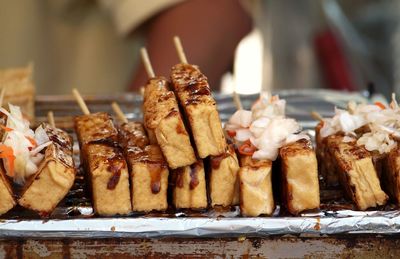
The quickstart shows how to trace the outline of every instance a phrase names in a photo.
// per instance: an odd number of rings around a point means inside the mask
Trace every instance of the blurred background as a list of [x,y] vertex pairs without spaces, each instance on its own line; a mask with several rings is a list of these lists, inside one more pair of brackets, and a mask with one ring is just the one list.
[[208,77],[213,90],[231,93],[234,89],[243,94],[257,93],[262,90],[324,88],[352,91],[368,90],[389,96],[392,91],[400,93],[400,1],[392,0],[323,0],[319,1],[311,0],[217,0],[118,0],[0,0],[0,69],[25,66],[33,61],[34,66],[34,80],[38,94],[65,94],[70,92],[71,87],[77,87],[84,94],[105,94],[138,89],[146,82],[146,75],[140,61],[139,48],[146,45],[157,75],[169,76],[170,67],[179,62],[171,40],[173,35],[180,36],[190,63],[197,64]]

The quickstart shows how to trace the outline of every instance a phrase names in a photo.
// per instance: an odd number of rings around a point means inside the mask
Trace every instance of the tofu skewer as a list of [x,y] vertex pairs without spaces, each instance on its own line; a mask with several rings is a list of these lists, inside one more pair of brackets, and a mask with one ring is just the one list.
[[[4,170],[4,169],[3,165],[0,165],[0,215],[4,214],[10,210],[16,205],[16,201],[15,201],[12,188]],[[0,93],[0,108],[2,105],[4,96],[6,88],[4,87],[3,87]],[[5,124],[5,121],[1,121],[0,124]],[[0,135],[1,139],[3,134]]]
[[84,166],[91,189],[93,199],[92,200],[94,209],[97,214],[107,216],[119,214],[124,215],[129,214],[132,210],[130,194],[128,168],[121,149],[118,144],[118,132],[114,125],[110,116],[106,113],[102,112],[91,114],[85,103],[77,90],[73,88],[73,93],[84,114],[75,118],[75,127],[81,151],[81,162]]
[[130,180],[132,203],[132,207],[133,211],[141,212],[158,211],[162,211],[168,208],[167,196],[168,182],[168,177],[169,173],[167,164],[158,145],[150,143],[142,123],[138,122],[129,122],[121,110],[118,104],[114,102],[112,107],[117,116],[123,123],[118,127],[119,138],[119,142],[123,149],[130,173]]
[[373,162],[371,153],[367,151],[364,147],[359,146],[354,142],[344,142],[344,135],[339,133],[328,136],[323,139],[320,139],[320,131],[324,122],[322,121],[316,126],[317,146],[323,144],[325,146],[318,148],[323,155],[324,161],[321,161],[321,164],[325,162],[333,168],[326,168],[326,170],[330,170],[335,173],[348,198],[351,199],[359,210],[366,210],[368,208],[386,204],[388,197],[381,189],[380,182],[375,168]]
[[144,95],[144,125],[148,134],[150,143],[159,145],[171,169],[172,193],[172,202],[176,209],[203,209],[207,207],[207,198],[205,176],[203,161],[197,159],[193,148],[190,141],[189,135],[185,127],[175,96],[174,92],[169,90],[169,82],[164,78],[155,76],[146,50],[143,48],[141,52],[143,62],[149,77],[149,81],[145,88]]
[[227,146],[217,108],[216,103],[212,95],[207,79],[196,66],[188,64],[182,46],[178,37],[174,37],[174,41],[181,63],[172,67],[171,78],[172,86],[182,108],[191,130],[192,135],[196,146],[197,152],[200,158],[205,158],[210,155],[217,156],[223,154],[226,150]]
[[76,173],[73,157],[73,141],[71,136],[70,136],[64,131],[55,127],[53,113],[49,112],[48,116],[50,124],[41,124],[47,134],[52,144],[46,149],[44,158],[41,163],[37,172],[25,185],[21,196],[18,202],[21,206],[38,212],[43,217],[48,216],[54,209],[57,205],[67,194],[74,182]]
[[148,83],[145,87],[143,107],[144,111],[144,125],[147,130],[151,144],[158,144],[170,168],[175,169],[181,167],[190,165],[196,162],[196,158],[194,150],[191,144],[189,135],[185,127],[174,92],[170,91],[169,81],[163,77],[155,77],[146,49],[142,48],[141,52],[143,62],[149,77]]
[[[273,195],[272,176],[272,160],[256,160],[251,157],[251,155],[245,155],[239,152],[238,153],[240,164],[240,169],[238,174],[240,185],[240,206],[241,214],[244,216],[256,217],[262,215],[270,215],[274,212],[275,204]],[[243,108],[239,97],[236,92],[233,94],[235,103],[238,110]]]

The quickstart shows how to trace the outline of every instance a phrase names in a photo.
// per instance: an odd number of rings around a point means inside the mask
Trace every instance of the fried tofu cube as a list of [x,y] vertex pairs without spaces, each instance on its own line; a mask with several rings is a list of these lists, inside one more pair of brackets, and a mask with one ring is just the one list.
[[400,203],[400,147],[397,147],[392,150],[389,153],[387,157],[386,165],[385,170],[382,171],[381,179],[382,185],[385,189],[389,195],[396,203],[398,206]]
[[128,168],[121,149],[116,144],[118,141],[118,132],[114,125],[110,116],[106,113],[96,113],[92,114],[79,116],[75,118],[75,126],[81,150],[81,160],[85,169],[91,187],[93,200],[93,206],[97,214],[106,216],[118,214],[125,215],[131,212],[131,205]]
[[344,143],[343,141],[334,149],[334,154],[337,164],[339,175],[339,179],[347,195],[355,204],[359,210],[365,210],[368,208],[386,204],[388,196],[382,191],[378,177],[372,161],[371,155],[365,148],[357,146],[355,142],[350,142]]
[[321,121],[316,127],[315,131],[316,133],[316,152],[318,163],[318,167],[319,171],[323,178],[327,186],[335,186],[339,185],[339,179],[336,164],[335,158],[333,152],[335,148],[342,140],[343,135],[337,134],[333,135],[323,138],[320,135],[320,130],[324,124]]
[[176,169],[171,172],[174,185],[173,190],[173,203],[176,209],[203,209],[207,208],[207,199],[206,186],[204,166],[202,160],[198,160],[195,164],[181,168]]
[[125,215],[131,212],[131,202],[129,184],[129,177],[127,165],[121,151],[117,148],[101,144],[88,144],[83,147],[84,157],[87,161],[86,166],[87,166],[86,171],[90,179],[93,199],[93,206],[96,212],[100,215],[117,215],[115,214]]
[[189,135],[185,127],[174,92],[170,91],[168,88],[169,83],[165,78],[160,77],[150,79],[145,88],[144,101],[143,105],[144,109],[144,123],[149,135],[152,144],[157,144],[159,145],[170,168],[174,169],[181,167],[190,165],[196,162],[196,157],[190,141]]
[[132,206],[133,211],[143,212],[156,211],[162,211],[168,208],[167,196],[168,182],[168,174],[169,176],[168,166],[158,145],[149,145],[149,141],[142,123],[136,122],[123,123],[119,129],[120,143],[124,149],[125,154],[131,176],[131,184]]
[[113,123],[112,119],[110,115],[104,112],[100,112],[98,113],[94,113],[87,115],[83,115],[75,117],[75,129],[78,137],[79,143],[81,147],[87,143],[96,142],[111,142],[118,143],[118,132]]
[[3,169],[4,168],[0,168],[0,215],[7,213],[10,210],[16,205],[16,203],[13,196],[13,192],[11,186]]
[[221,123],[217,109],[216,103],[211,94],[211,91],[206,78],[197,67],[189,64],[179,64],[172,67],[171,79],[172,85],[180,103],[191,129],[192,134],[195,142],[198,154],[201,158],[205,158],[210,155],[217,156],[224,153],[226,149],[226,142]]
[[318,174],[316,155],[309,140],[302,139],[292,143],[288,144],[282,147],[279,152],[281,161],[282,198],[283,202],[290,213],[296,215],[305,210],[307,210],[319,208],[320,202],[320,198]]
[[53,128],[46,124],[43,127],[53,143],[47,147],[44,158],[39,167],[37,172],[25,186],[24,190],[21,197],[18,201],[19,204],[24,207],[38,212],[42,216],[48,216],[54,209],[57,205],[66,195],[74,183],[76,172],[72,155],[72,138],[65,132],[57,128]]
[[240,208],[242,216],[248,216],[255,217],[263,214],[266,215],[271,215],[274,211],[275,207],[274,202],[272,186],[272,162],[268,160],[255,160],[250,157],[252,156],[241,156],[240,159],[241,167],[239,172],[240,186]]
[[238,161],[233,145],[229,145],[227,151],[223,154],[219,156],[210,156],[210,162],[211,168],[209,180],[209,187],[211,203],[212,207],[219,205],[224,206],[239,205],[239,179],[238,175],[240,167]]

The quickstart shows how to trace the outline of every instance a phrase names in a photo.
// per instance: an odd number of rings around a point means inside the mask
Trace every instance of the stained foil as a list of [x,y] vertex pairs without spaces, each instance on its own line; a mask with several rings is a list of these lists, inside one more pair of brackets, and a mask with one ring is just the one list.
[[[91,238],[128,237],[148,238],[163,237],[236,237],[248,236],[293,235],[301,235],[364,234],[377,234],[388,235],[400,233],[400,211],[392,203],[376,210],[362,211],[353,210],[353,205],[344,199],[340,189],[326,189],[321,186],[321,209],[296,216],[291,216],[278,206],[271,217],[246,218],[240,216],[238,207],[230,209],[210,209],[206,211],[195,212],[191,211],[176,211],[171,209],[164,213],[152,213],[147,215],[135,214],[125,217],[100,218],[94,215],[89,197],[82,174],[78,174],[74,187],[48,219],[41,219],[36,215],[18,207],[5,215],[1,216],[0,223],[0,238],[10,237],[75,238]],[[278,93],[280,97],[287,100],[287,116],[298,119],[303,128],[313,135],[313,128],[316,123],[310,116],[310,111],[316,111],[325,116],[331,116],[335,106],[345,107],[349,100],[364,101],[370,101],[365,93],[345,93],[323,90],[307,90],[303,91],[282,91]],[[216,95],[222,121],[226,121],[235,110],[231,95]],[[57,97],[38,97],[39,116],[44,116],[48,109],[63,106]],[[140,107],[140,97],[133,95],[125,95],[112,98],[122,103],[133,103],[136,107]],[[243,105],[248,108],[257,99],[256,95],[242,96]],[[129,118],[140,119],[140,110],[136,109],[129,110],[125,109]],[[101,107],[105,101],[100,97],[93,97],[99,99],[98,110],[106,110],[110,108]],[[74,112],[66,108],[65,113],[73,117]],[[64,103],[65,107],[72,105]]]

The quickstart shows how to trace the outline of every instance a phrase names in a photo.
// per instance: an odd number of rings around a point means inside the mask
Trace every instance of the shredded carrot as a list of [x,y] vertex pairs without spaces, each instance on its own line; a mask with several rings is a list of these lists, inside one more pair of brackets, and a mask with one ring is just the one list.
[[24,137],[29,140],[32,145],[36,147],[37,145],[37,144],[36,140],[31,137],[27,136]]
[[232,138],[236,136],[236,131],[232,130],[227,130],[227,135]]
[[386,106],[380,102],[375,102],[374,104],[382,109],[386,109]]
[[4,131],[8,132],[13,131],[13,129],[0,124],[0,126]]
[[14,152],[12,148],[3,144],[0,144],[0,158],[2,158],[7,159],[9,170],[8,169],[9,174],[11,177],[14,176],[14,163],[15,159]]
[[258,149],[253,145],[251,144],[250,140],[247,140],[240,146],[238,150],[240,154],[248,156],[254,155],[252,154]]

